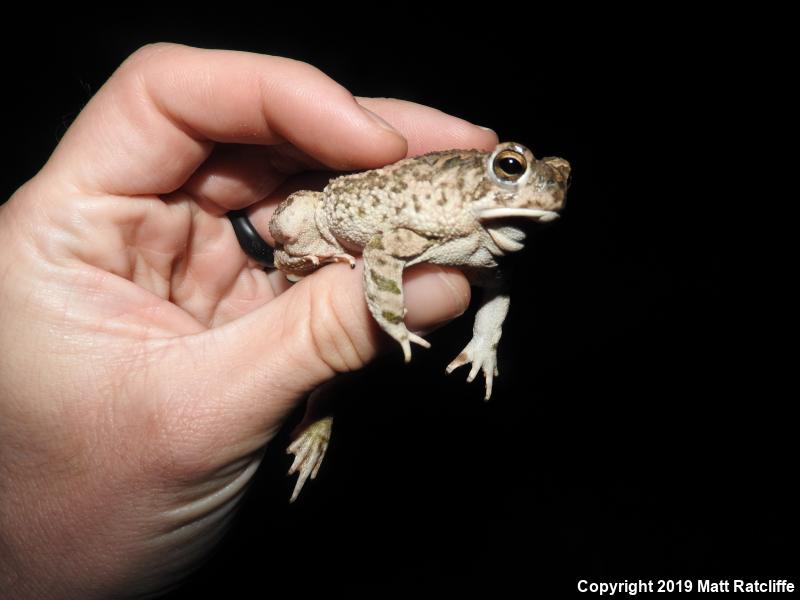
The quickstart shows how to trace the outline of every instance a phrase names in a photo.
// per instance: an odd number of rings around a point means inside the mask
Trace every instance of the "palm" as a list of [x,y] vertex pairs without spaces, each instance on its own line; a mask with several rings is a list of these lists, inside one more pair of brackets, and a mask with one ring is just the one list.
[[[198,203],[192,194],[183,189],[171,194],[144,198],[139,196],[83,197],[76,204],[83,207],[92,220],[84,238],[85,248],[78,254],[88,266],[108,272],[115,276],[102,278],[104,293],[89,295],[105,305],[104,310],[128,315],[134,326],[136,321],[150,336],[191,334],[226,323],[263,305],[290,286],[278,272],[267,272],[247,258],[238,245],[222,206]],[[286,189],[301,185],[296,178],[294,185],[284,186],[281,191],[259,203],[255,220],[263,225],[272,209],[286,194]],[[271,179],[285,176],[275,172]]]

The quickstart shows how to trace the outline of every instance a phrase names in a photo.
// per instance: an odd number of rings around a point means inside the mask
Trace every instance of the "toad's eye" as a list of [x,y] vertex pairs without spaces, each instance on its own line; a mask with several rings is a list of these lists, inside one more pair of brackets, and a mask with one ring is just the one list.
[[527,161],[524,155],[513,150],[504,150],[497,155],[494,159],[492,167],[495,175],[502,181],[512,183],[520,179],[527,169]]

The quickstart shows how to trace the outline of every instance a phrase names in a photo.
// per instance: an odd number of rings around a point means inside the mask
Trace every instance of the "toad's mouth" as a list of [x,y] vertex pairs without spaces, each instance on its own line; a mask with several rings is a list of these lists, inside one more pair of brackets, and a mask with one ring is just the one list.
[[492,208],[483,210],[479,214],[479,219],[482,221],[507,218],[523,218],[541,222],[548,222],[556,219],[560,216],[557,212],[540,209],[526,208]]

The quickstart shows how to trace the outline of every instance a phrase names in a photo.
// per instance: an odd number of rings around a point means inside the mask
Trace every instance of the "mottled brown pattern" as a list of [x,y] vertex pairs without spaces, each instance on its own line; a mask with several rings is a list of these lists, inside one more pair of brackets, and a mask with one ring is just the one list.
[[[379,274],[376,270],[370,270],[370,276],[373,281],[381,291],[385,291],[394,294],[400,294],[401,291],[398,285],[392,280]],[[385,264],[385,262],[382,263],[379,261],[377,262],[381,265]]]
[[[335,260],[353,261],[348,252],[363,250],[365,292],[369,309],[381,327],[402,345],[407,360],[410,356],[409,342],[426,343],[408,331],[403,323],[402,274],[404,267],[423,262],[460,267],[474,272],[495,269],[498,257],[522,248],[526,234],[514,224],[517,219],[551,220],[564,203],[570,164],[555,156],[538,162],[530,151],[517,143],[500,144],[493,153],[474,150],[446,150],[406,159],[379,169],[334,178],[321,193],[297,192],[278,208],[269,227],[282,246],[276,250],[276,264],[288,272],[304,275],[314,268]],[[486,325],[480,326],[489,333],[477,335],[476,348],[468,347],[450,366],[469,361],[481,363],[490,392],[496,344],[508,302],[497,300]],[[501,153],[519,157],[523,172],[494,168]]]
[[[363,285],[367,306],[378,325],[399,343],[406,361],[411,360],[411,343],[430,347],[424,339],[409,331],[404,322],[405,309],[402,283],[403,269],[422,262],[461,268],[474,284],[485,286],[485,293],[475,318],[472,340],[447,367],[447,373],[470,363],[469,381],[482,372],[485,382],[485,399],[491,397],[493,380],[498,374],[496,354],[510,300],[497,272],[498,257],[522,248],[526,233],[516,225],[519,220],[551,221],[564,204],[570,171],[567,161],[553,156],[538,162],[527,148],[515,143],[499,144],[492,153],[474,150],[446,150],[406,159],[380,169],[347,175],[331,180],[322,192],[296,191],[275,211],[269,226],[276,242],[275,263],[278,268],[296,276],[304,276],[328,262],[343,261],[356,265],[349,252],[363,252]],[[311,425],[293,445],[304,473],[317,473],[332,426],[329,419]],[[509,150],[527,166],[524,172],[495,167],[499,153]],[[299,479],[293,498],[303,485]],[[315,451],[303,454],[306,445]]]
[[404,318],[400,315],[389,311],[382,311],[382,316],[388,321],[393,324],[398,324],[402,322]]

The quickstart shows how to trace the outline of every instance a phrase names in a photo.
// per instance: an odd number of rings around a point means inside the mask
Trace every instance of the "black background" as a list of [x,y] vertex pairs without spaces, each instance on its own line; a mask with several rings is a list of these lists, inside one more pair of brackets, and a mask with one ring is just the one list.
[[772,276],[792,280],[797,273],[777,267],[778,247],[765,251],[766,242],[784,244],[775,208],[788,200],[776,187],[787,174],[776,166],[785,123],[774,115],[774,60],[781,48],[767,45],[756,55],[749,34],[769,32],[772,45],[782,41],[775,24],[670,14],[589,15],[578,29],[577,15],[549,15],[508,5],[474,10],[468,28],[434,13],[406,14],[407,21],[371,14],[351,31],[334,19],[272,15],[226,20],[213,11],[168,21],[129,17],[100,24],[83,16],[7,39],[4,198],[41,166],[75,115],[121,61],[143,43],[160,40],[289,56],[312,63],[358,95],[399,97],[431,105],[496,130],[501,139],[523,141],[538,155],[562,155],[573,164],[573,182],[566,211],[559,223],[534,231],[526,250],[517,257],[511,310],[500,349],[500,376],[491,403],[482,402],[482,383],[465,384],[463,371],[445,378],[443,368],[470,338],[472,313],[430,336],[432,351],[417,350],[409,367],[394,350],[355,378],[338,414],[332,445],[318,479],[307,486],[297,503],[288,506],[286,431],[271,446],[234,527],[211,560],[173,598],[194,598],[201,592],[244,598],[337,589],[384,594],[390,590],[455,592],[482,591],[493,597],[542,592],[570,594],[579,578],[598,581],[661,578],[784,578],[797,576],[795,435],[795,336]]

